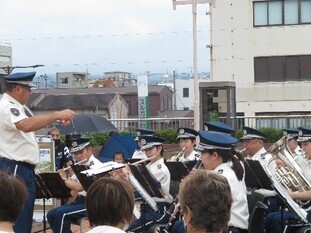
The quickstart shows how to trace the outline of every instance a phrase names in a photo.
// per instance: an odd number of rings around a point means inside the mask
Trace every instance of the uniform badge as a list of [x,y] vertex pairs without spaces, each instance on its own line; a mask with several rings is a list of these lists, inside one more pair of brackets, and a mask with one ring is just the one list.
[[264,154],[261,154],[261,159],[265,159],[266,155],[266,153],[262,153]]
[[301,136],[303,136],[303,134],[302,130],[299,130],[299,131],[298,135]]
[[243,131],[243,135],[246,135],[247,134],[247,130],[244,129]]
[[20,114],[19,110],[15,108],[11,108],[10,110],[13,115],[15,116],[19,116]]
[[183,128],[179,130],[179,134],[184,134],[185,132]]
[[145,139],[141,139],[140,141],[142,145],[146,145],[146,143],[147,143]]
[[79,144],[75,141],[73,142],[72,143],[72,147],[77,147],[78,145]]
[[91,166],[95,165],[94,164],[94,161],[92,161],[88,164]]
[[204,125],[204,129],[205,131],[209,131],[209,129],[207,125]]
[[219,169],[217,172],[217,174],[223,174],[223,169]]
[[162,164],[158,164],[157,167],[159,169],[163,168],[162,167]]
[[283,136],[288,136],[288,132],[287,131],[283,131]]

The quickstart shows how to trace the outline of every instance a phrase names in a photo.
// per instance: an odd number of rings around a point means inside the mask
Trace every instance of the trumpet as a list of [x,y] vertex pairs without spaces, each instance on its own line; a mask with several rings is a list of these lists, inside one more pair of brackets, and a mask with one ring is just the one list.
[[185,147],[183,147],[181,151],[175,156],[172,156],[170,160],[169,161],[177,162],[180,160],[178,159],[182,157],[184,153]]

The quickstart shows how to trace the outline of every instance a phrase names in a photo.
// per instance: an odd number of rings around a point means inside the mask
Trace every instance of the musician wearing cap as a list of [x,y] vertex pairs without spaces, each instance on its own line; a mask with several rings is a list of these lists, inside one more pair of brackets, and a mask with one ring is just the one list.
[[168,221],[168,217],[165,212],[169,205],[173,200],[173,199],[169,193],[170,185],[170,173],[166,165],[165,166],[163,155],[164,151],[163,147],[163,143],[165,139],[155,136],[147,135],[143,135],[139,137],[142,145],[141,149],[144,151],[147,157],[150,161],[146,166],[149,171],[154,177],[156,181],[158,186],[161,188],[165,198],[152,197],[153,200],[157,202],[158,211],[155,212],[147,203],[144,209],[144,213],[142,213],[140,218],[134,221],[128,229],[128,231],[135,232],[141,232],[142,220],[143,216],[145,219],[146,227],[150,227],[156,220],[159,223],[165,223]]
[[[306,157],[299,155],[295,157],[300,158],[297,162],[300,166],[306,178],[311,182],[311,160],[310,162],[311,156],[311,128],[298,127],[298,137],[297,142],[301,143],[301,147]],[[295,215],[292,211],[286,211],[282,212],[277,212],[271,213],[266,216],[265,223],[265,228],[268,233],[279,233],[283,232],[283,223],[290,219],[289,224],[296,224],[297,222]],[[311,200],[311,190],[306,190],[308,191],[294,192],[289,191],[290,196],[294,199],[299,200]],[[308,221],[311,222],[311,211],[306,211],[308,212],[307,217]]]
[[60,111],[56,111],[50,114],[33,116],[29,109],[25,105],[29,99],[33,85],[32,80],[35,75],[35,71],[28,73],[17,73],[4,76],[5,82],[5,92],[0,101],[0,132],[0,169],[8,171],[15,175],[19,175],[24,181],[28,190],[28,198],[21,214],[14,226],[14,231],[20,233],[27,232],[31,232],[35,197],[35,176],[34,169],[39,160],[39,148],[34,131],[41,129],[59,120],[65,124],[69,124],[73,120],[75,113],[68,109]]
[[299,145],[298,141],[297,141],[299,134],[299,130],[297,129],[283,129],[282,131],[284,136],[288,137],[287,138],[287,145],[289,148],[295,160],[300,159],[299,157],[303,157],[303,151]]
[[141,150],[141,146],[142,146],[140,141],[139,138],[140,136],[145,135],[154,135],[155,132],[153,130],[147,129],[136,129],[136,136],[134,140],[136,141],[139,148],[140,149],[135,150],[133,155],[132,158],[133,159],[145,159],[147,158],[144,152],[144,151]]
[[[200,143],[195,149],[201,152],[201,158],[204,169],[211,171],[226,177],[230,186],[232,196],[233,200],[231,208],[229,225],[229,229],[232,233],[247,232],[248,226],[248,220],[249,216],[247,200],[247,193],[244,178],[244,169],[239,159],[235,155],[234,145],[237,143],[237,139],[225,133],[213,132],[208,132],[201,130],[199,132]],[[181,220],[175,224],[172,233],[183,233],[185,228],[180,226]]]
[[[60,206],[55,208],[51,210],[47,213],[47,218],[50,225],[53,231],[59,233],[63,232],[64,233],[71,232],[70,227],[71,222],[79,219],[86,216],[85,198],[86,194],[81,184],[78,180],[76,175],[74,174],[67,180],[66,174],[62,169],[59,172],[60,175],[65,181],[66,186],[72,190],[72,193],[78,193],[76,200],[71,203]],[[90,138],[79,137],[81,138],[75,138],[71,143],[71,152],[74,156],[77,163],[90,166],[90,170],[96,166],[102,165],[101,163],[92,153],[92,149],[90,145]]]
[[200,154],[196,151],[194,149],[196,141],[196,136],[197,138],[198,133],[196,130],[189,128],[180,128],[177,130],[178,134],[177,139],[179,140],[179,144],[182,151],[177,155],[170,158],[169,161],[183,162],[186,161],[198,160],[200,156]]
[[221,122],[204,122],[203,125],[204,130],[210,132],[216,132],[223,133],[231,135],[236,131],[233,128],[228,125]]
[[208,132],[200,130],[199,132],[200,142],[196,149],[201,152],[201,159],[205,169],[210,170],[227,178],[230,186],[233,200],[231,208],[231,213],[229,223],[229,229],[232,233],[247,232],[249,214],[248,210],[246,186],[244,180],[244,169],[238,158],[235,155],[234,145],[237,143],[237,139],[227,134],[214,132]]

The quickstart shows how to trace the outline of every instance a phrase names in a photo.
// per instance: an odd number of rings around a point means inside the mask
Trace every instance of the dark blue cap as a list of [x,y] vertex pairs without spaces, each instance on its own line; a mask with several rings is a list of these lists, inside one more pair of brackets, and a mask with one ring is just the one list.
[[297,129],[283,129],[282,132],[283,132],[283,136],[285,136],[288,138],[286,139],[291,139],[296,138],[296,139],[298,138],[299,130]]
[[189,128],[180,128],[177,130],[178,134],[177,139],[194,139],[198,136],[198,132],[196,130]]
[[4,76],[3,78],[5,79],[8,84],[17,84],[31,86],[31,87],[35,86],[32,82],[33,79],[36,73],[37,72],[29,72],[25,73],[16,73]]
[[136,141],[139,140],[139,136],[146,135],[152,135],[156,132],[155,131],[148,129],[138,129],[134,130],[136,131],[136,137],[135,139]]
[[90,144],[90,142],[91,138],[89,137],[78,137],[74,139],[71,142],[71,148],[70,152],[73,153],[77,152],[82,150]]
[[200,144],[194,149],[201,152],[206,150],[217,149],[231,150],[232,146],[234,146],[238,141],[238,139],[227,134],[216,132],[210,132],[202,130],[199,130]]
[[264,139],[268,136],[266,134],[256,129],[248,127],[245,126],[243,129],[243,135],[240,139],[240,140],[244,140],[259,139],[266,140]]
[[140,140],[142,147],[141,145],[141,150],[145,150],[153,147],[158,145],[162,145],[165,140],[164,138],[159,137],[151,135],[141,135],[143,136],[139,136],[139,140]]
[[297,141],[299,142],[303,142],[311,140],[311,128],[299,127],[298,130],[299,130],[298,135],[299,135]]
[[214,132],[219,132],[223,133],[232,134],[235,130],[231,127],[228,125],[221,122],[204,122],[204,129],[205,131]]

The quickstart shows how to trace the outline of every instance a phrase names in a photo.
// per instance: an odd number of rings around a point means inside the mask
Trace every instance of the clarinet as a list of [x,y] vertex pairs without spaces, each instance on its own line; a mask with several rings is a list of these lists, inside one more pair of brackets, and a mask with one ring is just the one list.
[[174,224],[177,220],[180,214],[180,211],[179,207],[175,213],[174,209],[175,210],[176,203],[177,204],[179,199],[179,195],[177,195],[174,200],[171,207],[170,208],[167,212],[172,217],[170,217],[168,222],[166,226],[165,227],[162,232],[167,233],[171,232],[172,228],[174,225]]

